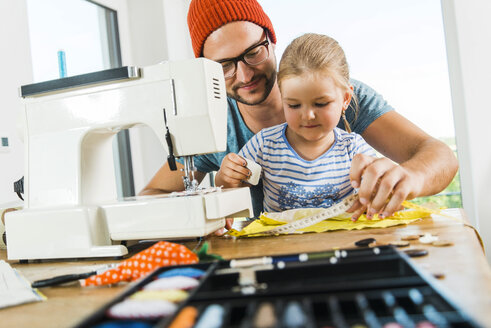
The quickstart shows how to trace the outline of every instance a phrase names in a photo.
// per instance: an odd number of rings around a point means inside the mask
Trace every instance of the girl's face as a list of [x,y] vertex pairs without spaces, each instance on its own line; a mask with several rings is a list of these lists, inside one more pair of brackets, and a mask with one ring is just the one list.
[[307,141],[312,142],[324,142],[332,144],[334,137],[333,130],[337,125],[340,119],[343,109],[347,108],[351,99],[351,93],[347,90],[338,86],[333,78],[325,74],[316,74],[306,73],[299,76],[291,77],[282,81],[281,90],[284,111],[289,133],[286,135],[292,137],[296,140],[303,142]]

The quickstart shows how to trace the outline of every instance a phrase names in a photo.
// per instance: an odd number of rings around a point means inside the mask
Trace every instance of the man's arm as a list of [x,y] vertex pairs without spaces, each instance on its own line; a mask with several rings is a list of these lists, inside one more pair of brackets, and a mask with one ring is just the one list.
[[[149,195],[165,193],[170,193],[176,191],[180,191],[184,190],[184,184],[182,178],[184,176],[184,172],[181,170],[185,167],[180,163],[176,161],[177,169],[178,170],[174,171],[170,170],[168,163],[165,163],[154,176],[151,180],[139,194],[140,195]],[[205,175],[205,173],[199,171],[195,171],[195,177],[198,182],[202,181]]]
[[449,147],[442,142],[430,136],[401,115],[394,111],[390,111],[379,117],[366,128],[362,135],[367,142],[378,151],[392,160],[384,159],[375,159],[362,155],[355,157],[351,174],[354,186],[359,188],[360,203],[364,204],[356,209],[353,216],[358,216],[366,207],[369,217],[377,212],[386,216],[391,214],[398,209],[403,200],[438,193],[448,185],[456,174],[458,167],[458,161]]

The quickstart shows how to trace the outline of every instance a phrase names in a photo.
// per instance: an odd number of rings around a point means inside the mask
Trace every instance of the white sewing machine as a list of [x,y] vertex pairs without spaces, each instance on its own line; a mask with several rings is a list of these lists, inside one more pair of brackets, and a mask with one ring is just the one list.
[[[21,88],[22,96],[26,169],[25,174],[25,204],[24,209],[6,214],[6,226],[8,258],[21,260],[42,259],[121,256],[127,254],[127,249],[118,241],[127,240],[182,238],[204,236],[224,226],[224,216],[253,216],[249,188],[203,191],[198,189],[194,177],[192,155],[226,151],[227,119],[227,108],[224,79],[221,66],[214,62],[201,58],[191,60],[168,62],[144,68],[126,67],[25,86]],[[147,125],[155,132],[165,148],[170,141],[175,157],[184,157],[187,192],[176,195],[147,196],[117,199],[112,144],[114,133],[139,124]],[[167,125],[169,133],[166,141]]]

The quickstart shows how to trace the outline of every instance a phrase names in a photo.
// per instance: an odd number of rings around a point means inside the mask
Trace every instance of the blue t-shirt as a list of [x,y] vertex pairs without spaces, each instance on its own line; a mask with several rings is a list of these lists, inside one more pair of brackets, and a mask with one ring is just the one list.
[[[254,134],[247,126],[243,120],[235,100],[228,97],[227,140],[227,150],[224,152],[195,156],[194,163],[198,171],[205,173],[219,170],[222,161],[225,155],[231,152],[238,153]],[[350,107],[346,112],[346,116],[353,132],[362,134],[369,125],[380,116],[394,109],[374,90],[362,82],[351,79],[350,82],[353,85],[359,108],[357,117],[355,122],[354,109],[354,100],[351,101]],[[261,181],[257,186],[251,186],[251,195],[255,218],[258,217],[263,209],[263,186]],[[341,119],[338,127],[344,130],[344,125]]]

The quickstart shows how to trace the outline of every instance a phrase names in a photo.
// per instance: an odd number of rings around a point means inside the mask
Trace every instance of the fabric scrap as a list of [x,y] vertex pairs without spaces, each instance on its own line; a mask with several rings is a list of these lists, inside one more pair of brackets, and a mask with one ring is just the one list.
[[198,256],[190,250],[184,246],[179,244],[164,241],[160,241],[152,246],[136,254],[128,259],[123,261],[115,268],[106,271],[100,274],[92,276],[80,282],[82,286],[97,286],[113,284],[121,282],[130,282],[145,276],[159,267],[177,265],[198,263]]
[[[401,211],[395,212],[392,216],[382,219],[376,215],[370,220],[364,214],[360,216],[358,220],[354,222],[351,219],[351,214],[347,213],[321,221],[321,222],[302,228],[296,230],[295,233],[323,232],[341,230],[359,230],[369,228],[384,228],[404,224],[408,224],[430,216],[433,212],[418,206],[418,209]],[[257,219],[240,231],[233,229],[229,230],[228,234],[235,237],[248,237],[271,236],[267,232],[279,226],[291,223],[317,214],[322,212],[325,208],[302,208],[298,209],[293,209],[281,212],[265,212]],[[403,205],[407,205],[405,201]]]

